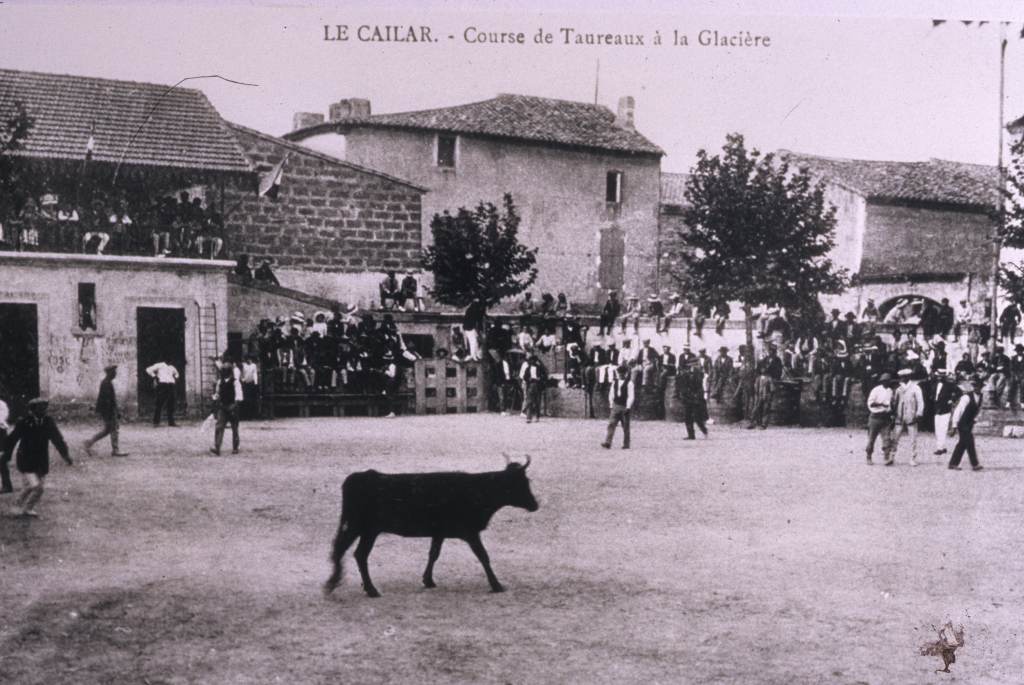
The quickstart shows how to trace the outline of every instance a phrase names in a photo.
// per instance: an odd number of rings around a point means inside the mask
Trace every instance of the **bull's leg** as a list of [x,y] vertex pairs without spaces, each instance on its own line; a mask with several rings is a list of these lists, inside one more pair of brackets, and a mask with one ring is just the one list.
[[334,541],[330,560],[333,565],[332,574],[325,583],[323,589],[325,594],[330,594],[339,584],[343,574],[342,558],[347,549],[354,541],[358,535],[350,526],[348,522],[342,522],[340,525]]
[[491,567],[488,554],[486,551],[478,534],[469,537],[465,539],[481,563],[491,587],[493,593],[503,592],[504,588],[497,579]]
[[434,565],[439,557],[444,538],[442,537],[433,537],[428,556],[428,562],[422,578],[423,583],[426,588],[432,588],[436,587],[432,575]]
[[356,560],[360,573],[364,589],[367,595],[372,598],[380,597],[380,594],[374,586],[370,578],[368,570],[368,558],[378,533],[372,532],[362,534],[359,542],[354,552],[354,556]]

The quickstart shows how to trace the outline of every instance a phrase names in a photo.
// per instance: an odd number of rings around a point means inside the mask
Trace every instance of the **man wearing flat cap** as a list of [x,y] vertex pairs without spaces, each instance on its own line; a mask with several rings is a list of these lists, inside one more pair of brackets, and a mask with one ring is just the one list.
[[109,435],[111,444],[111,455],[117,457],[128,456],[119,450],[119,413],[113,381],[116,377],[118,369],[117,365],[110,365],[105,368],[105,378],[101,381],[95,409],[102,419],[104,424],[103,429],[84,443],[85,452],[91,456],[93,445]]

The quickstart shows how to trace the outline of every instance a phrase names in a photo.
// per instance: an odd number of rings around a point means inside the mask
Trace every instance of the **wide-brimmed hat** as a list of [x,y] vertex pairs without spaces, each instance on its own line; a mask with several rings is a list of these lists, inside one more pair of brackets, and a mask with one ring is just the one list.
[[878,378],[879,383],[887,383],[893,380],[892,375],[888,373],[884,373]]
[[114,371],[118,369],[118,365],[116,364],[111,364],[104,367],[104,371],[107,372]]
[[50,402],[48,400],[41,397],[37,397],[28,401],[27,406],[30,408],[37,406],[47,407]]
[[899,370],[897,375],[901,378],[909,378],[913,373],[912,369],[907,368],[903,368]]
[[677,300],[681,299],[681,296],[677,293],[675,293],[671,295],[671,299],[673,300]]

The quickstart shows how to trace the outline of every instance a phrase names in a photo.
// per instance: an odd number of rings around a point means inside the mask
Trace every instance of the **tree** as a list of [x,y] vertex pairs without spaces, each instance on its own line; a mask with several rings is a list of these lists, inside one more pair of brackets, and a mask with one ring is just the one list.
[[841,293],[850,282],[845,271],[834,266],[828,255],[834,245],[835,207],[826,203],[824,183],[814,182],[807,169],[791,170],[788,160],[746,149],[742,134],[728,134],[721,155],[711,156],[701,149],[684,191],[688,205],[683,214],[685,226],[678,231],[682,249],[678,266],[669,273],[692,294],[698,306],[710,307],[722,302],[739,301],[743,305],[748,346],[753,349],[753,308],[760,305],[781,306],[792,312],[803,309],[819,295]]
[[[998,209],[994,212],[993,221],[1000,226],[1000,235],[1003,246],[1019,249],[1024,248],[1024,137],[1015,141],[1011,146],[1011,160],[1005,174],[1005,183],[999,191],[999,195],[1003,200],[1004,214],[999,218]],[[1001,264],[998,275],[1000,284],[1012,302],[1024,308],[1024,263]],[[997,321],[997,317],[993,316],[993,321]]]
[[423,253],[423,267],[434,275],[434,284],[430,291],[434,298],[443,303],[462,308],[479,299],[487,309],[506,298],[516,296],[531,286],[537,278],[536,259],[537,248],[528,249],[518,241],[519,217],[510,194],[505,194],[501,213],[492,203],[481,203],[472,211],[461,207],[453,217],[447,211],[432,218],[431,225],[433,244]]
[[0,222],[4,222],[18,214],[26,201],[32,194],[33,190],[32,178],[28,170],[25,159],[12,153],[23,149],[25,141],[29,136],[34,123],[22,103],[15,101],[13,110],[5,113],[0,121]]

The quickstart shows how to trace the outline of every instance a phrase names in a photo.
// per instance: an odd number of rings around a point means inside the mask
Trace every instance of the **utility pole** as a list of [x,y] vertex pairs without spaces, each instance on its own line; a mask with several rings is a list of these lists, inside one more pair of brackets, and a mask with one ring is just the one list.
[[1003,195],[1006,184],[1006,172],[1003,159],[1004,155],[1004,145],[1003,132],[1004,128],[1005,58],[1007,43],[1005,31],[1005,22],[1000,22],[999,98],[998,115],[998,158],[999,189],[998,196],[997,221],[993,238],[993,248],[991,282],[990,332],[989,351],[993,359],[995,355],[995,348],[998,338],[999,331],[998,312],[998,285],[1002,240],[1005,218],[1005,199]]

